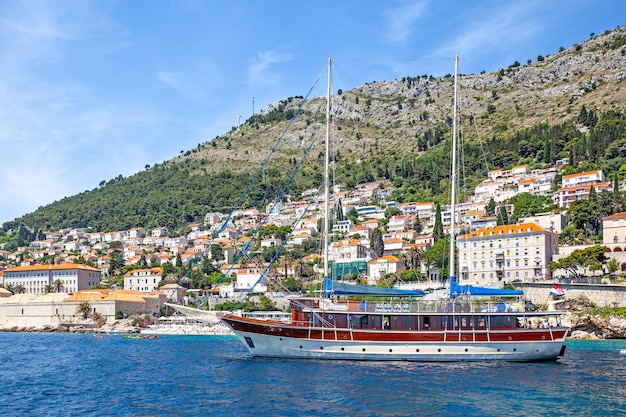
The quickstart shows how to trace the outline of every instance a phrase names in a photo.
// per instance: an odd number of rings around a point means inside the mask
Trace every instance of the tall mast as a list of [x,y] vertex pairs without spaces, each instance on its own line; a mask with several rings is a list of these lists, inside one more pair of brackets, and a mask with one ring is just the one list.
[[326,117],[326,129],[325,152],[324,185],[324,196],[325,200],[324,207],[324,252],[323,256],[324,278],[329,277],[328,264],[328,256],[329,244],[328,240],[329,230],[329,197],[330,199],[329,190],[329,153],[330,131],[330,103],[331,81],[331,66],[332,62],[330,58],[328,60],[328,75],[327,94]]
[[450,208],[451,214],[450,237],[450,248],[449,271],[449,276],[454,279],[455,275],[455,227],[456,215],[455,211],[456,187],[456,153],[457,131],[457,96],[458,74],[458,54],[455,58],[454,92],[453,107],[452,146],[451,198],[451,203]]

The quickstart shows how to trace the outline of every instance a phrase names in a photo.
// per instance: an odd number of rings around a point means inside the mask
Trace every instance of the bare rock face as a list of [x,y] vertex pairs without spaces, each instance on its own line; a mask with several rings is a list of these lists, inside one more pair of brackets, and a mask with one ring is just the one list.
[[570,337],[581,339],[626,339],[626,317],[620,316],[606,316],[597,314],[593,314],[593,307],[588,301],[580,300],[568,300],[562,304],[562,309],[568,312],[564,320],[569,320],[571,331]]

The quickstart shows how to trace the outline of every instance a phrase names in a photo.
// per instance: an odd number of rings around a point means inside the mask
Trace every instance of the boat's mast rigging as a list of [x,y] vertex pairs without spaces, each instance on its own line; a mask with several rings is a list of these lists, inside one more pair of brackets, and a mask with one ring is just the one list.
[[329,153],[330,131],[330,103],[331,81],[331,69],[332,61],[329,57],[328,62],[328,77],[327,92],[326,115],[326,127],[325,150],[324,184],[324,197],[325,201],[324,206],[324,243],[323,252],[324,280],[329,277],[328,255],[329,245],[328,239],[329,231],[329,198],[330,200],[329,191]]
[[457,127],[457,105],[458,107],[457,98],[458,72],[458,56],[455,56],[454,92],[453,105],[452,147],[451,181],[451,201],[450,210],[451,214],[450,221],[450,243],[449,266],[449,277],[454,278],[455,276],[455,229],[456,215],[455,211],[456,189],[456,157]]

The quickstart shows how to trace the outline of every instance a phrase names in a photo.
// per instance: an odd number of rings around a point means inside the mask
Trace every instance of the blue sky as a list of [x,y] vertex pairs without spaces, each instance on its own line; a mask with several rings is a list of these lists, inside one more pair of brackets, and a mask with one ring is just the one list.
[[224,133],[252,115],[253,107],[257,111],[288,96],[305,95],[331,56],[342,79],[333,86],[347,90],[365,83],[426,74],[440,76],[453,72],[453,56],[458,53],[461,73],[491,71],[557,51],[625,23],[626,2],[607,0],[514,0],[310,1],[125,0],[3,0],[0,7],[0,224],[67,196],[92,189],[118,175],[128,176]]

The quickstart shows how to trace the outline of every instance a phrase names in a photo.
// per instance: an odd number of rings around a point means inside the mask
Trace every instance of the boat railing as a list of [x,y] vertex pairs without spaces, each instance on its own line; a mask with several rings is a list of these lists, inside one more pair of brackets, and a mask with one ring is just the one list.
[[[338,301],[331,303],[320,305],[320,309],[312,309],[319,311],[344,311],[352,313],[358,312],[381,313],[492,313],[527,313],[524,302],[515,300],[508,301],[498,300],[443,300],[439,301],[405,300],[357,301],[350,300],[348,301]],[[556,313],[555,315],[560,314],[557,312],[540,312],[543,314]]]

